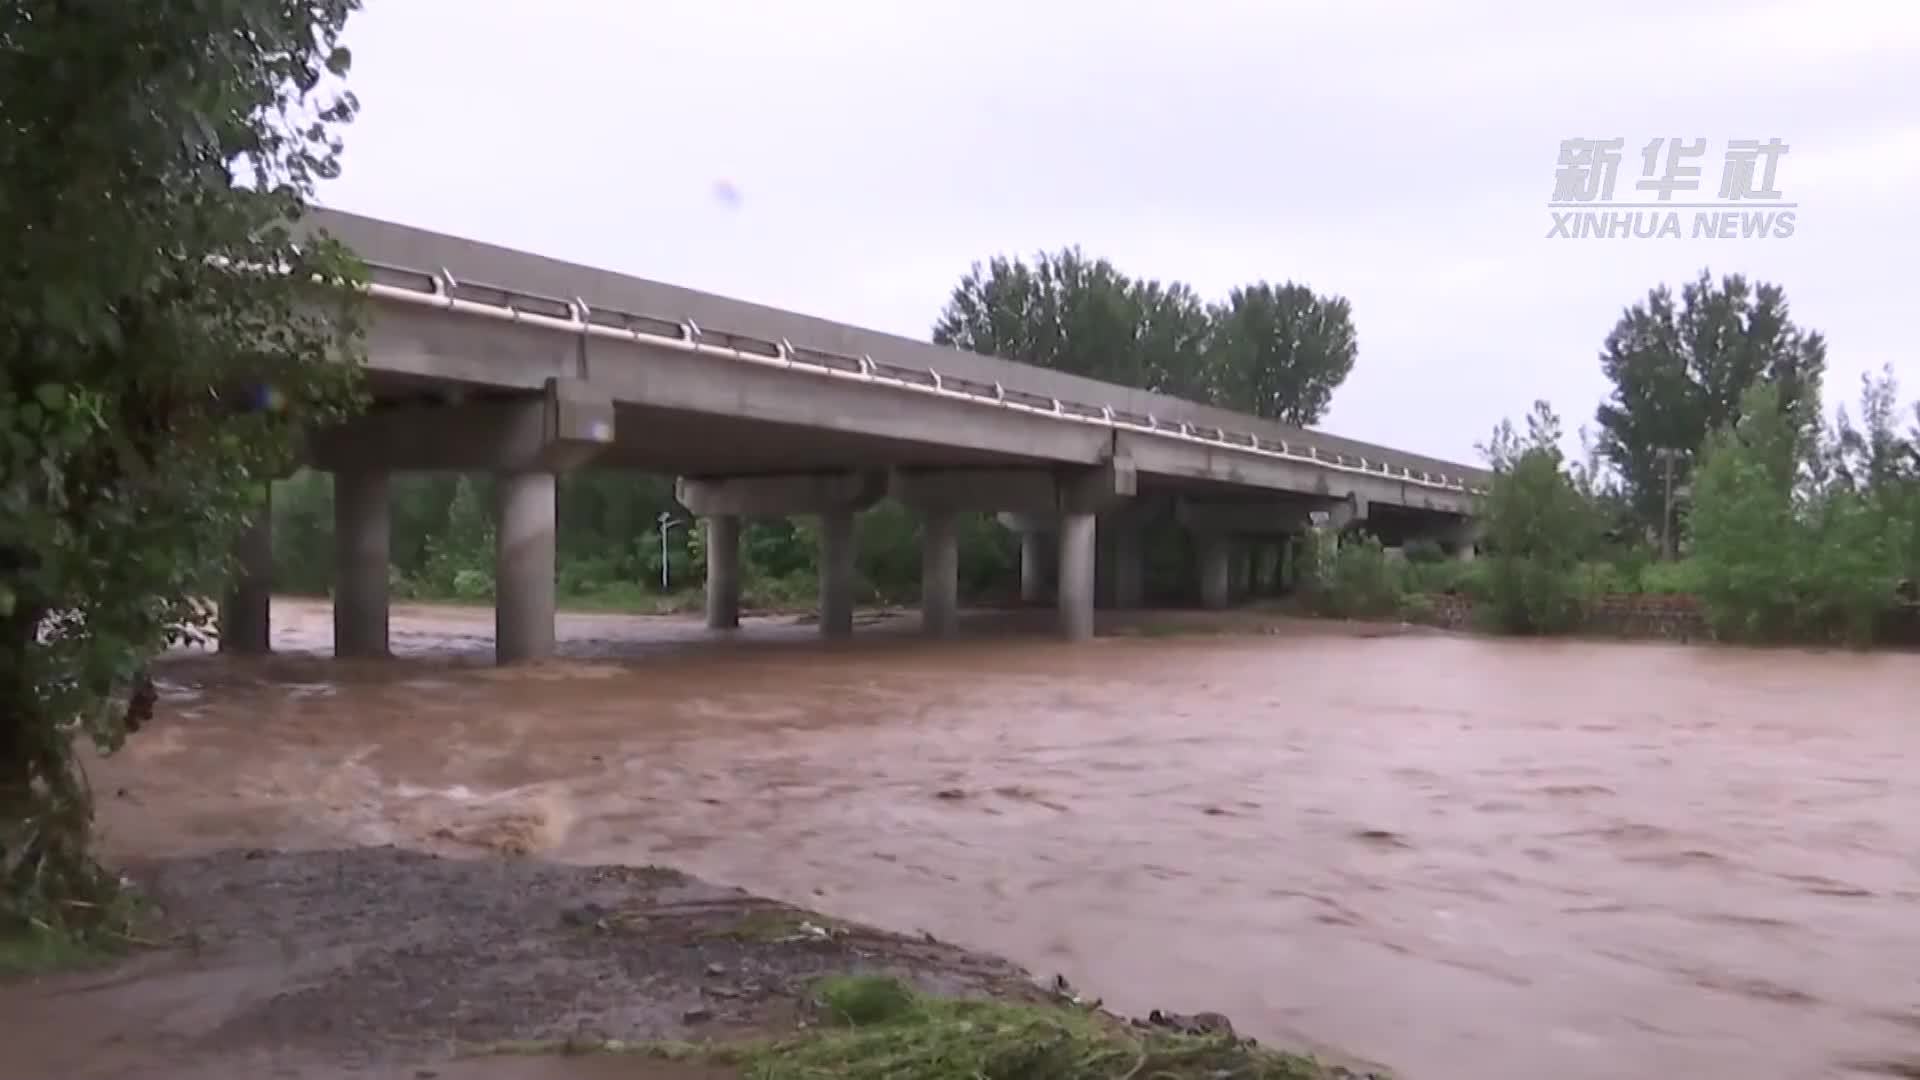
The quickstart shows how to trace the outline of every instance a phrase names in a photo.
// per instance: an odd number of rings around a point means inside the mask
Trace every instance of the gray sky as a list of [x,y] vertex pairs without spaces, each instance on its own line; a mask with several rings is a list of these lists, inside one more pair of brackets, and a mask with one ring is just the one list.
[[[1920,390],[1910,269],[1920,240],[1920,3],[1915,0],[1623,0],[1572,8],[1530,0],[1186,0],[974,0],[945,4],[876,0],[369,0],[348,30],[362,115],[348,131],[344,176],[321,191],[331,206],[923,338],[952,286],[973,260],[1078,244],[1138,276],[1186,280],[1210,298],[1251,280],[1298,280],[1353,301],[1361,355],[1321,427],[1333,432],[1469,462],[1494,423],[1545,396],[1576,430],[1606,393],[1597,351],[1617,316],[1657,283],[1736,271],[1784,285],[1797,321],[1830,337],[1828,403],[1855,400],[1861,373],[1892,363],[1910,401]],[[1800,208],[1788,239],[1548,239],[1557,151],[1565,137],[1625,138],[1616,199],[1639,200],[1640,148],[1661,136],[1708,140],[1696,201],[1714,201],[1727,140],[1780,138],[1790,145],[1774,185]]]

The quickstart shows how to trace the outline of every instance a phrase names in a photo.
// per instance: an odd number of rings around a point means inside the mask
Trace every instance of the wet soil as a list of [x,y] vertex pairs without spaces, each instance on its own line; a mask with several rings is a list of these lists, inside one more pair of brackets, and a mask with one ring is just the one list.
[[[308,852],[241,851],[125,864],[172,943],[104,971],[77,972],[0,986],[0,1013],[11,1036],[87,1016],[102,1018],[102,1039],[9,1038],[5,1075],[90,1080],[254,1075],[310,1078],[371,1075],[463,1077],[694,1077],[726,1074],[703,1065],[631,1059],[610,1063],[518,1052],[532,1042],[596,1048],[607,1041],[704,1040],[792,1030],[807,1014],[808,986],[822,974],[848,971],[894,973],[929,993],[1042,1001],[1050,996],[1026,973],[1008,963],[939,943],[855,927],[660,868],[585,867],[514,858],[455,859],[382,847]],[[466,1060],[505,1052],[500,1062]]]

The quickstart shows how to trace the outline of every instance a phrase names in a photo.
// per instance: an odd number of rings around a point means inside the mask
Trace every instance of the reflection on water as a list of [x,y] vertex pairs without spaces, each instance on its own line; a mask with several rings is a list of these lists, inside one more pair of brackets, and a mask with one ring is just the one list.
[[1341,1046],[1422,1077],[1828,1076],[1850,1062],[1901,1062],[1920,1052],[1920,664],[1914,657],[1295,632],[1269,637],[1110,639],[1072,648],[1027,635],[931,644],[877,630],[848,648],[818,646],[809,627],[760,622],[724,645],[685,621],[586,616],[562,622],[570,658],[521,670],[491,669],[489,612],[396,611],[397,662],[337,664],[325,658],[326,609],[279,603],[276,658],[248,664],[193,658],[165,665],[162,718],[98,770],[110,846],[152,852],[237,844],[399,843],[443,850],[533,851],[576,861],[660,862],[851,917],[999,951],[1042,973],[1060,972],[1123,1011],[1218,1009],[1255,1034]]

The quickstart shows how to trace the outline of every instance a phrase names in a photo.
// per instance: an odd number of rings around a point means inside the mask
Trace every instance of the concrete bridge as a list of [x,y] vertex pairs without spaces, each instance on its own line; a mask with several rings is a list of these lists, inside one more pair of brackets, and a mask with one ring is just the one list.
[[[1254,562],[1246,557],[1302,531],[1313,514],[1396,539],[1426,536],[1469,554],[1471,518],[1486,472],[1159,395],[349,214],[321,210],[310,221],[352,246],[370,267],[369,411],[345,426],[311,433],[308,462],[334,474],[336,517],[335,647],[342,657],[388,653],[389,476],[403,470],[489,471],[497,475],[496,652],[501,663],[548,656],[554,646],[556,475],[577,468],[618,468],[678,475],[677,498],[706,528],[708,625],[738,625],[741,519],[796,514],[820,516],[820,631],[831,638],[852,633],[854,515],[890,494],[922,515],[924,624],[931,634],[950,634],[956,621],[956,514],[986,511],[1022,533],[1022,596],[1036,602],[1052,587],[1065,638],[1091,637],[1096,597],[1115,607],[1139,604],[1142,590],[1140,527],[1158,515],[1193,532],[1202,602],[1224,607]],[[271,570],[266,522],[243,539],[244,576],[222,612],[223,648],[265,651]]]

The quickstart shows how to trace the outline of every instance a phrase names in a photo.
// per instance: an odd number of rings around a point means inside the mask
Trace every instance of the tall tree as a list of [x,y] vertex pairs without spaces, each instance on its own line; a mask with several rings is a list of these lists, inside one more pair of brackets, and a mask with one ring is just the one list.
[[1289,282],[1278,287],[1264,282],[1233,290],[1226,302],[1212,308],[1213,329],[1207,367],[1215,404],[1304,427],[1320,421],[1334,392],[1350,373],[1357,355],[1357,338],[1348,300],[1337,296],[1319,296],[1306,286]]
[[1774,384],[1781,404],[1808,436],[1816,429],[1826,349],[1821,334],[1799,330],[1791,320],[1783,290],[1767,283],[1751,286],[1743,276],[1729,275],[1716,285],[1707,271],[1683,286],[1677,303],[1671,289],[1661,285],[1622,315],[1603,346],[1602,366],[1614,389],[1597,413],[1599,451],[1622,479],[1632,508],[1643,527],[1660,523],[1665,506],[1666,452],[1674,452],[1674,484],[1685,483],[1709,434],[1739,419],[1743,395],[1759,381]]
[[1213,393],[1206,366],[1206,355],[1213,329],[1210,312],[1194,291],[1184,283],[1174,282],[1166,285],[1150,280],[1133,282],[1129,290],[1135,324],[1133,345],[1143,377],[1137,385],[1143,388],[1201,402],[1211,401]]
[[89,856],[91,808],[73,750],[76,736],[113,749],[127,730],[126,696],[140,666],[164,644],[205,624],[203,597],[219,593],[232,569],[227,553],[238,530],[261,510],[263,483],[290,463],[296,428],[337,418],[353,403],[354,290],[359,270],[343,250],[321,238],[297,242],[294,230],[316,179],[337,171],[336,130],[356,109],[336,83],[350,61],[337,39],[356,0],[199,0],[132,4],[95,0],[13,0],[0,14],[0,360],[0,931],[63,925],[104,909],[91,903],[113,887]]
[[1495,473],[1482,512],[1491,568],[1487,578],[1493,615],[1502,629],[1517,633],[1561,632],[1573,625],[1580,611],[1574,569],[1596,546],[1602,524],[1587,475],[1564,459],[1561,421],[1546,401],[1536,401],[1523,436],[1505,419],[1496,428],[1491,440],[1479,448]]
[[933,341],[1006,359],[1132,386],[1147,386],[1152,370],[1136,347],[1140,318],[1131,282],[1106,259],[1089,259],[1076,247],[1037,256],[1032,267],[1017,258],[995,257],[983,267],[977,262],[955,288],[933,331]]

